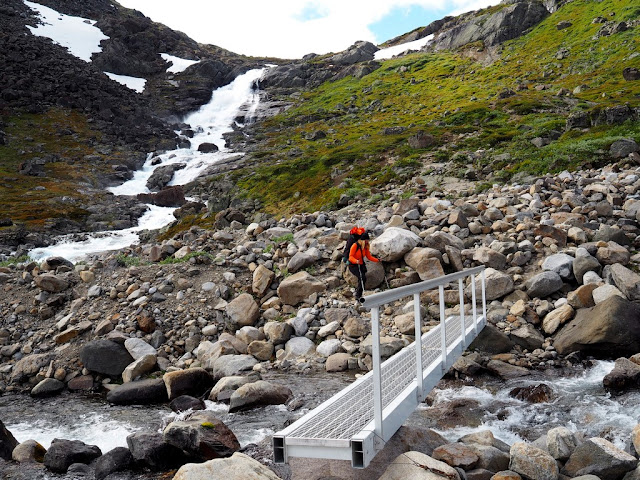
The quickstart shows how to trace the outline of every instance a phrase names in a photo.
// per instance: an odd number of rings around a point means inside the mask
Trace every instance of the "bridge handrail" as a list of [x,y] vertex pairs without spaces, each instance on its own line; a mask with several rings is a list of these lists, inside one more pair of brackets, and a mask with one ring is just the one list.
[[484,271],[485,266],[480,266],[453,273],[433,279],[426,280],[421,282],[391,289],[377,293],[372,294],[364,297],[363,307],[370,309],[386,304],[404,297],[420,293],[452,282]]

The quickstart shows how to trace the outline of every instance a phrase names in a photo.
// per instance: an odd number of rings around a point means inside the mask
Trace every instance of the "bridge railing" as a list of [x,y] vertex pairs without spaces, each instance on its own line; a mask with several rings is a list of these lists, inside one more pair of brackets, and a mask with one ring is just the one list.
[[[427,385],[429,376],[423,368],[423,360],[428,333],[423,336],[421,330],[422,323],[420,293],[437,288],[439,292],[441,369],[439,379],[453,363],[452,358],[464,351],[472,339],[477,336],[481,318],[483,325],[486,320],[486,303],[485,266],[480,266],[417,283],[388,290],[365,297],[363,306],[371,310],[373,377],[373,407],[374,411],[373,432],[373,450],[367,455],[366,444],[353,446],[353,466],[368,465],[368,457],[372,458],[392,436],[406,419],[408,415],[401,411],[396,415],[392,408],[387,416],[382,413],[385,408],[380,350],[380,307],[405,297],[413,296],[414,316],[416,346],[415,350],[416,386],[417,403],[421,403],[434,385]],[[448,347],[453,339],[448,337],[453,333],[446,323],[444,286],[456,281],[458,282],[459,300],[459,329],[461,336],[461,342],[456,352]],[[465,308],[464,280],[470,276],[471,302],[471,325],[473,330],[469,336],[466,323]],[[482,316],[478,318],[476,292],[476,277],[479,273],[481,277]],[[356,448],[362,451],[362,462],[357,458]],[[417,347],[419,341],[422,348]]]
[[[354,468],[365,468],[437,383],[453,363],[463,352],[486,323],[485,267],[477,267],[459,272],[366,296],[362,306],[371,310],[372,350],[372,370],[295,422],[273,436],[274,456],[276,463],[287,463],[289,457],[325,458],[350,460]],[[380,352],[380,307],[400,299],[413,296],[415,341],[382,363]],[[420,294],[438,288],[440,323],[423,334]],[[444,287],[457,281],[459,312],[455,315],[446,316]],[[470,316],[465,310],[465,282],[468,278],[471,301]],[[479,275],[482,311],[480,316],[477,307],[478,274]]]

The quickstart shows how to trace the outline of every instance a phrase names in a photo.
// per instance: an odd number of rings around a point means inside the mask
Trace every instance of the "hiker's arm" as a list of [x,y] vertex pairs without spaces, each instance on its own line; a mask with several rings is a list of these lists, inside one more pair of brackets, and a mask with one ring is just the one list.
[[366,257],[371,261],[375,262],[379,262],[380,260],[375,257],[372,256],[368,248],[367,250],[366,248],[365,253]]

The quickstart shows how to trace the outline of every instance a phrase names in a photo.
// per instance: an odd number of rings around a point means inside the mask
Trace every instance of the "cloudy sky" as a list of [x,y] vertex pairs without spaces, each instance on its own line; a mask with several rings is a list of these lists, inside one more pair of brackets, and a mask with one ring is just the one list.
[[498,0],[270,0],[117,0],[124,6],[137,9],[152,19],[187,34],[198,42],[216,45],[240,54],[286,58],[299,58],[308,53],[320,54],[341,51],[359,40],[366,40],[378,44],[448,15],[453,15],[499,3]]

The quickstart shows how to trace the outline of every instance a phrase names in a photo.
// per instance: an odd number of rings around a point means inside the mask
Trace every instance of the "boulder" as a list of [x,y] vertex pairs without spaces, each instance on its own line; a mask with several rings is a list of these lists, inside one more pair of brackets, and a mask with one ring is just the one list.
[[203,411],[189,415],[188,419],[171,422],[163,431],[164,440],[170,444],[189,454],[192,459],[199,462],[222,457],[228,457],[240,449],[240,445],[235,435],[222,421],[217,418],[213,412]]
[[544,318],[542,323],[542,327],[545,333],[548,335],[555,333],[560,326],[565,324],[565,323],[573,318],[575,311],[570,304],[566,304],[548,313]]
[[613,296],[617,296],[621,298],[626,299],[625,295],[615,286],[610,284],[604,284],[597,287],[593,289],[592,294],[593,301],[595,305],[597,305],[604,302]]
[[506,256],[499,252],[490,248],[486,247],[480,247],[475,250],[473,257],[473,260],[487,267],[492,268],[496,270],[504,270],[507,260]]
[[536,385],[532,385],[521,387],[516,387],[509,392],[509,396],[531,403],[548,403],[553,397],[553,391],[547,384],[538,384]]
[[576,447],[564,466],[561,473],[570,477],[589,474],[595,475],[602,480],[615,480],[621,478],[625,473],[635,469],[638,464],[638,459],[619,449],[610,442],[602,438],[595,437],[587,440]]
[[570,456],[578,445],[578,441],[574,433],[565,427],[556,427],[548,430],[546,437],[547,448],[550,454],[555,460],[566,461]]
[[134,360],[124,346],[106,339],[99,339],[88,343],[83,347],[80,353],[80,358],[85,368],[93,372],[114,377],[120,376],[126,367]]
[[[596,258],[592,256],[584,249],[578,249],[572,266],[574,275],[578,283],[582,284],[584,275],[587,271],[594,271],[599,274],[601,274],[602,266]],[[578,253],[582,250],[582,254]]]
[[274,345],[285,344],[291,337],[293,333],[293,329],[290,324],[283,322],[272,321],[274,322],[267,322],[264,326],[264,333],[267,339],[271,341]]
[[157,353],[156,349],[143,340],[139,338],[129,338],[125,340],[124,345],[127,350],[133,359],[137,360],[141,358],[146,355],[152,355],[155,357]]
[[254,459],[244,454],[236,452],[229,458],[216,459],[201,463],[189,463],[180,467],[172,480],[209,480],[217,478],[228,480],[281,480],[271,469]]
[[236,390],[241,386],[247,383],[252,383],[256,381],[260,378],[259,375],[249,375],[245,376],[234,376],[224,377],[219,380],[212,389],[209,395],[209,400],[215,401],[218,399],[218,395],[222,392],[228,391],[232,391]]
[[371,251],[374,256],[382,261],[386,261],[390,262],[400,260],[407,253],[417,246],[420,242],[420,237],[411,231],[395,227],[389,227],[380,236],[371,241]]
[[544,298],[561,289],[565,285],[561,277],[558,273],[550,271],[545,271],[533,277],[526,282],[527,295],[531,298]]
[[640,366],[626,358],[623,357],[616,359],[614,369],[603,378],[603,384],[606,389],[617,393],[630,389],[636,389],[640,387]]
[[289,355],[296,356],[300,356],[311,355],[315,353],[316,347],[315,343],[308,338],[304,337],[294,337],[285,344],[285,352]]
[[31,390],[30,395],[34,397],[44,397],[56,395],[64,390],[65,386],[64,382],[61,381],[54,378],[46,378],[41,381]]
[[[377,287],[383,283],[385,278],[385,273],[384,268],[381,262],[370,262],[366,261],[367,274],[366,272],[365,290],[371,290]],[[357,277],[351,273],[349,269],[345,269],[344,277],[348,284],[354,287],[357,286]]]
[[149,379],[131,382],[116,386],[115,388],[107,393],[107,402],[120,405],[143,405],[166,402],[168,398],[166,385],[161,377],[156,379]]
[[572,278],[574,257],[563,253],[559,253],[550,256],[545,259],[542,265],[542,271],[551,271],[556,273],[564,280],[569,280]]
[[625,295],[628,300],[635,302],[640,302],[640,275],[620,264],[614,264],[605,267],[603,274],[605,278],[610,278],[612,283]]
[[127,447],[116,447],[98,458],[95,463],[95,476],[96,480],[102,480],[112,474],[112,473],[126,471],[133,465],[133,457]]
[[[498,271],[492,268],[487,268],[485,271],[485,292],[487,301],[495,300],[511,293],[514,289],[514,283],[511,275]],[[476,280],[476,299],[482,299],[482,288],[481,281]],[[471,297],[471,286],[466,287],[466,293],[468,297]]]
[[215,382],[224,377],[240,375],[246,372],[254,370],[252,369],[258,362],[252,355],[227,355],[219,358],[212,364],[212,376]]
[[188,410],[204,410],[206,406],[203,400],[189,395],[181,395],[170,402],[169,406],[172,411],[177,413],[184,412]]
[[75,463],[79,463],[88,464],[102,454],[101,450],[95,445],[89,445],[77,440],[68,440],[55,438],[52,442],[44,457],[44,465],[53,472],[58,473],[66,473],[69,466]]
[[270,341],[261,340],[257,340],[250,343],[247,350],[248,354],[253,356],[259,361],[267,361],[271,359],[274,353],[275,348],[274,343]]
[[558,467],[554,458],[546,452],[532,445],[522,442],[515,442],[511,448],[510,453],[510,457],[509,470],[516,472],[525,478],[529,478],[539,480],[557,480],[559,473]]
[[612,265],[618,263],[624,265],[628,264],[630,260],[630,253],[627,248],[611,240],[606,246],[599,247],[596,253],[597,260],[603,265]]
[[11,371],[11,380],[15,382],[22,382],[38,373],[43,367],[47,366],[54,357],[51,353],[43,353],[41,354],[34,354],[28,355],[17,362]]
[[316,348],[316,353],[323,357],[328,357],[340,351],[342,347],[342,342],[338,339],[331,339],[329,340],[325,340],[320,343]]
[[140,465],[145,466],[154,471],[163,471],[178,467],[189,461],[188,456],[179,448],[166,442],[162,433],[135,433],[127,436],[127,444],[134,460]]
[[21,443],[14,448],[11,457],[12,460],[20,463],[30,462],[39,463],[43,463],[46,450],[41,444],[34,440],[28,440]]
[[465,248],[464,243],[461,239],[449,233],[441,231],[437,231],[427,236],[423,239],[423,244],[427,247],[435,249],[442,253],[446,253],[446,247],[452,247],[458,250],[462,250]]
[[414,451],[410,451],[398,456],[386,469],[379,480],[394,480],[401,479],[424,480],[433,480],[445,477],[451,480],[460,480],[460,476],[456,469],[423,453]]
[[472,350],[478,350],[490,354],[498,354],[508,352],[514,347],[515,343],[503,332],[491,324],[487,324],[473,341],[469,348]]
[[154,369],[156,365],[156,357],[155,353],[145,355],[139,358],[130,364],[126,367],[122,374],[123,381],[125,383],[134,381],[137,378]]
[[163,375],[163,380],[166,387],[168,399],[172,400],[182,395],[190,395],[198,397],[202,395],[213,386],[214,382],[213,378],[207,371],[202,368],[190,368],[190,369],[168,372]]
[[431,456],[436,460],[442,461],[453,467],[459,467],[466,471],[473,469],[478,462],[479,458],[474,450],[463,443],[458,442],[444,445],[435,448]]
[[554,345],[559,354],[564,355],[578,351],[600,358],[609,358],[614,351],[617,355],[630,356],[640,351],[640,309],[640,305],[628,301],[618,296],[614,296],[591,308],[587,308],[578,310],[574,319],[563,327],[556,335],[554,339]]
[[251,295],[247,293],[243,293],[227,304],[226,311],[234,330],[246,326],[254,326],[256,321],[259,317],[259,307]]
[[348,370],[349,366],[349,360],[351,359],[351,355],[347,353],[339,352],[331,355],[327,358],[325,365],[325,370],[328,372],[337,372],[344,371]]
[[42,274],[35,277],[34,279],[36,286],[45,291],[51,293],[58,293],[63,291],[69,288],[69,282],[60,277],[53,274]]
[[267,268],[263,265],[259,265],[253,272],[252,290],[256,296],[261,297],[268,291],[271,284],[275,278],[275,273]]
[[230,399],[230,407],[229,412],[231,412],[248,409],[261,405],[279,405],[287,403],[293,396],[292,391],[286,386],[265,381],[260,380],[256,382],[244,384],[234,391]]
[[0,459],[8,460],[12,460],[12,453],[14,449],[18,446],[18,442],[8,429],[7,431],[5,426],[0,419]]
[[[405,347],[405,341],[401,339],[393,337],[381,336],[380,339],[380,355],[382,358],[386,358],[390,357]],[[361,351],[369,355],[372,355],[372,336],[368,335],[360,344]]]
[[322,281],[318,280],[305,271],[302,271],[285,278],[280,284],[277,291],[279,296],[283,303],[294,306],[306,300],[314,293],[320,293],[326,291],[326,286]]
[[505,380],[526,376],[532,374],[529,370],[523,367],[516,366],[499,360],[492,360],[488,362],[486,367],[490,372]]
[[525,323],[525,324],[510,332],[509,336],[513,340],[515,344],[519,345],[524,349],[531,351],[540,348],[544,342],[544,337],[531,323]]

